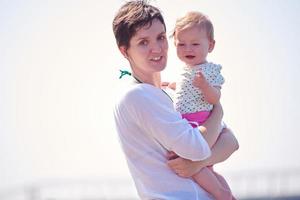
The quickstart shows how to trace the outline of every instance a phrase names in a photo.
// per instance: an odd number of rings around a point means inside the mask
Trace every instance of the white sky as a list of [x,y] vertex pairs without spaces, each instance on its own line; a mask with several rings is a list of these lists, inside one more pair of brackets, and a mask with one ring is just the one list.
[[[67,177],[109,177],[128,176],[127,167],[120,149],[114,129],[111,111],[115,93],[114,87],[118,84],[119,69],[128,68],[128,65],[117,50],[111,27],[113,16],[123,1],[65,1],[4,1],[0,2],[0,189],[41,179]],[[189,10],[198,10],[208,14],[215,25],[216,47],[208,60],[222,64],[226,82],[222,91],[222,102],[225,112],[225,120],[234,131],[240,143],[240,150],[224,163],[217,166],[222,171],[229,171],[255,169],[275,169],[300,167],[300,161],[297,155],[299,142],[300,99],[298,78],[300,63],[299,57],[300,47],[300,4],[298,0],[277,1],[246,1],[232,0],[228,1],[166,0],[158,0],[153,2],[160,7],[164,14],[169,34],[177,17]],[[181,65],[174,54],[173,41],[171,39],[168,66],[162,76],[167,80],[173,80]]]

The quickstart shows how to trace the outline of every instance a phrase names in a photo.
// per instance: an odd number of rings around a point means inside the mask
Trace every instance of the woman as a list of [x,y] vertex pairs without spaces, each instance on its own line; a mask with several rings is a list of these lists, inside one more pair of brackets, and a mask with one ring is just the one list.
[[[214,164],[222,161],[229,157],[238,147],[236,140],[226,140],[221,144],[215,144],[211,151],[202,134],[209,136],[218,133],[220,127],[216,126],[221,122],[223,113],[220,105],[215,106],[210,117],[201,128],[201,135],[199,129],[194,128],[175,111],[171,100],[161,88],[161,72],[166,67],[168,46],[165,23],[159,10],[143,1],[131,1],[124,4],[117,13],[113,21],[113,31],[120,51],[129,62],[132,70],[132,80],[117,102],[114,112],[116,126],[129,169],[133,178],[139,195],[143,199],[211,199],[208,193],[196,185],[190,177],[205,166]],[[170,160],[171,151],[175,153],[181,157]],[[234,137],[231,133],[225,137]]]

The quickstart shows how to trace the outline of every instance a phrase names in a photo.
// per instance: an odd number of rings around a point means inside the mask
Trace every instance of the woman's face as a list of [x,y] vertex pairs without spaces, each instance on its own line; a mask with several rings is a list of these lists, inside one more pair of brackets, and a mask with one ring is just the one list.
[[146,25],[138,30],[135,35],[131,38],[129,47],[126,52],[126,56],[128,59],[134,72],[138,74],[150,75],[156,72],[160,72],[166,67],[167,59],[168,44],[166,36],[166,32],[163,24],[158,20],[154,19],[151,26]]

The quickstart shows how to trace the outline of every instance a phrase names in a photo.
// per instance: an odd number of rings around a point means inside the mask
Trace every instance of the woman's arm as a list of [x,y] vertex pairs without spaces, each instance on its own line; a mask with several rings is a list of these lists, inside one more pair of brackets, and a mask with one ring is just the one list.
[[139,90],[135,90],[127,95],[128,102],[124,102],[127,111],[131,113],[134,117],[134,122],[144,130],[146,130],[148,135],[150,135],[166,149],[170,151],[174,151],[177,155],[194,161],[203,160],[209,157],[211,153],[210,148],[204,138],[197,129],[193,128],[188,122],[188,121],[182,118],[179,112],[175,112],[173,104],[167,96],[161,91],[155,88],[154,90],[158,95],[153,95],[153,88],[145,84],[139,84]]
[[212,153],[210,157],[205,160],[201,161],[192,161],[179,157],[175,159],[167,161],[168,166],[177,174],[180,176],[185,177],[190,177],[192,176],[204,167],[216,164],[225,160],[235,151],[239,148],[239,145],[237,140],[230,129],[226,128],[224,128],[220,136],[223,138],[218,139],[217,143],[212,147],[211,152]]

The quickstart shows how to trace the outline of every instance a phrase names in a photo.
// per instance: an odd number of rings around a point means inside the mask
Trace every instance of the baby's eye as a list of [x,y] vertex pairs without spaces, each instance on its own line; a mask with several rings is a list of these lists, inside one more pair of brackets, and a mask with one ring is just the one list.
[[176,45],[180,46],[184,46],[186,44],[183,43],[179,43]]
[[197,46],[201,44],[198,43],[193,43],[193,46]]

